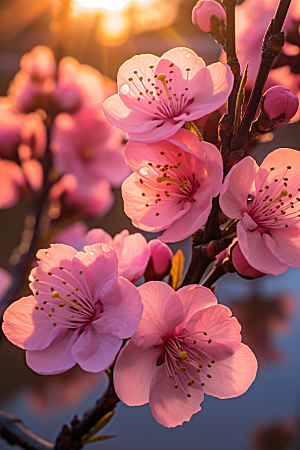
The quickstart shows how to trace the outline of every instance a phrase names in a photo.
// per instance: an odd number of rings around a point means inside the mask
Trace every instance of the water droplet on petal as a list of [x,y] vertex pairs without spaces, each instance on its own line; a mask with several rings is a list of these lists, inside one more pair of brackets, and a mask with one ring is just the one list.
[[120,89],[120,93],[123,95],[125,95],[129,94],[130,90],[129,86],[127,85],[129,84],[125,84],[123,85],[122,85]]
[[149,175],[150,171],[147,167],[142,167],[144,168],[139,169],[139,173],[141,176],[145,176]]
[[94,253],[95,252],[90,252],[90,256],[91,254],[93,257]]
[[188,59],[191,57],[191,53],[187,53],[186,56],[187,60]]
[[110,252],[110,247],[106,244],[102,244],[102,248],[103,252],[107,252],[106,253]]

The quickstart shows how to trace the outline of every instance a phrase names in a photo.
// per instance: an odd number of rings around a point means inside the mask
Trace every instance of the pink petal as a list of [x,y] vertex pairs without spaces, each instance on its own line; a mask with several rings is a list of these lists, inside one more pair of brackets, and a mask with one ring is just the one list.
[[98,243],[105,243],[109,245],[111,247],[113,247],[113,240],[109,234],[107,233],[102,229],[98,228],[94,228],[87,232],[85,236],[85,245],[92,245]]
[[195,96],[193,104],[188,107],[190,114],[188,120],[195,120],[220,108],[229,96],[231,92],[233,84],[233,76],[230,67],[226,64],[218,62],[210,65],[207,68],[208,73],[205,86],[205,89]]
[[188,285],[190,286],[185,286],[177,291],[177,295],[178,294],[182,302],[184,310],[183,314],[184,318],[184,323],[187,323],[194,314],[200,310],[217,304],[217,300],[215,296],[210,289],[197,285]]
[[43,170],[42,166],[40,162],[34,159],[28,159],[22,163],[22,167],[23,171],[28,183],[33,191],[37,191],[41,189],[43,182]]
[[21,195],[21,188],[25,186],[26,182],[21,168],[15,163],[11,161],[7,160],[0,160],[0,209],[5,209],[10,208],[16,204],[19,200]]
[[120,94],[115,94],[107,99],[103,104],[103,110],[104,114],[108,121],[118,128],[122,129],[126,127],[126,131],[130,132],[141,128],[146,127],[146,131],[155,127],[155,129],[157,124],[152,122],[148,114],[133,111],[124,104],[119,95]]
[[118,337],[123,339],[131,337],[135,332],[142,316],[143,307],[140,294],[137,288],[125,278],[119,277],[113,279],[105,285],[101,292],[101,300],[104,306],[104,313],[113,321],[115,328],[115,332]]
[[136,332],[132,338],[135,344],[144,349],[161,342],[162,337],[172,333],[174,329],[183,319],[183,307],[179,296],[175,293],[171,287],[164,283],[155,281],[151,281],[139,287],[138,289],[141,295],[142,301],[144,308],[142,317]]
[[257,367],[257,361],[255,356],[248,346],[242,343],[241,343],[237,351],[229,358],[222,361],[216,361],[209,370],[212,377],[205,382],[204,392],[208,394],[222,399],[236,397],[243,394],[250,386],[256,377]]
[[[90,293],[93,300],[97,302],[96,294],[109,280],[117,275],[117,264],[118,264],[116,252],[106,244],[100,244],[98,243],[93,245],[84,247],[84,252],[77,253],[73,260],[73,272],[79,280],[82,278]],[[81,270],[83,274],[79,274]]]
[[190,206],[183,216],[174,221],[163,234],[158,238],[163,242],[177,242],[182,240],[188,237],[200,228],[206,221],[208,217],[211,210],[212,202],[212,194],[210,188],[203,192],[200,192],[201,187],[198,192],[194,194],[194,198],[195,202],[191,203],[189,202],[184,204],[183,207]]
[[83,370],[90,372],[96,373],[106,369],[113,363],[114,359],[122,344],[122,339],[118,338],[115,334],[109,333],[101,334],[93,328],[85,330],[80,336],[77,341],[73,346],[71,352],[73,357]]
[[247,211],[247,200],[248,196],[252,191],[253,183],[257,172],[259,168],[255,161],[251,157],[247,157],[232,167],[225,179],[220,197],[220,206],[225,215],[226,215],[232,219],[238,218],[238,219],[242,218],[242,213]]
[[271,236],[274,240],[276,244],[275,252],[279,260],[291,267],[300,267],[300,249],[299,251],[300,243],[300,234],[299,221],[296,225],[286,228],[275,228],[271,230]]
[[[199,348],[208,354],[211,359],[220,360],[228,358],[236,351],[240,344],[241,340],[241,334],[240,336],[241,327],[236,318],[232,317],[230,309],[223,305],[214,305],[194,314],[186,325],[186,328],[189,332],[200,331],[207,333],[207,335],[203,335],[199,344]],[[210,338],[212,342],[207,342]]]
[[71,353],[72,347],[79,337],[80,330],[68,330],[67,334],[61,340],[52,342],[47,348],[40,350],[26,350],[26,364],[34,371],[43,375],[58,374],[66,371],[73,367],[76,363]]
[[[132,221],[135,226],[143,230],[152,232],[156,231],[160,231],[168,227],[172,222],[186,213],[187,208],[189,208],[189,202],[182,207],[176,200],[167,203],[161,202],[155,204],[155,207],[146,207],[147,201],[154,201],[157,191],[153,188],[143,185],[141,190],[140,178],[137,174],[133,174],[125,180],[122,186],[122,194],[124,201],[124,210],[127,215],[132,218]],[[147,195],[142,196],[142,192]]]
[[120,246],[117,252],[119,263],[119,276],[126,278],[133,283],[134,283],[144,274],[149,260],[150,254],[146,239],[139,233],[136,233],[129,236],[125,237]]
[[[201,184],[201,188],[211,188],[212,196],[215,197],[220,193],[222,187],[223,173],[223,163],[221,154],[219,150],[212,144],[202,141],[201,145],[205,153],[205,165],[207,173],[206,177]],[[199,161],[196,165],[196,171],[197,169],[197,165],[201,165]]]
[[[157,121],[150,117],[151,123],[151,129],[142,131],[142,127],[137,127],[138,131],[136,132],[133,131],[126,133],[126,138],[135,141],[142,141],[146,143],[152,143],[167,139],[171,137],[175,133],[182,127],[189,116],[188,117],[185,113],[180,121],[170,119],[166,119],[163,123],[159,118]],[[153,124],[155,127],[154,129]]]
[[174,383],[167,375],[165,371],[164,364],[157,371],[151,382],[149,401],[151,411],[156,421],[166,427],[174,427],[181,424],[185,421],[189,421],[192,415],[201,410],[200,404],[204,398],[203,390],[194,389],[191,385],[190,389],[191,396],[189,399],[186,393],[180,388],[174,390]]
[[262,234],[258,229],[251,229],[251,223],[249,227],[249,221],[253,222],[249,216],[245,213],[243,220],[238,222],[237,229],[238,242],[241,250],[245,258],[252,267],[261,272],[269,274],[279,274],[283,273],[287,270],[288,266],[276,256],[276,243],[272,237],[266,234]]
[[134,344],[133,340],[129,340],[119,354],[116,361],[114,369],[114,386],[117,394],[121,401],[130,406],[136,406],[146,404],[149,400],[149,394],[151,381],[157,371],[157,360],[160,355],[160,351],[154,348],[150,348],[146,350],[142,350]]
[[10,286],[12,281],[12,277],[9,272],[2,268],[0,268],[0,303],[1,305],[1,300],[9,287]]
[[54,341],[62,339],[67,334],[67,329],[59,327],[54,327],[53,323],[45,312],[35,309],[35,307],[41,307],[40,303],[38,303],[32,295],[27,297],[24,297],[10,305],[5,312],[4,315],[2,328],[5,335],[13,344],[21,348],[29,350],[41,350],[49,346]]

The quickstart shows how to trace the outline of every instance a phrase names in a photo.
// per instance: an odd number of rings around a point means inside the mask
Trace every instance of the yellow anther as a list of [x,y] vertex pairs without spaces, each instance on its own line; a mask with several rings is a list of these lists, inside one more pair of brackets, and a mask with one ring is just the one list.
[[173,379],[174,377],[171,373],[169,376],[170,379]]
[[187,353],[184,351],[183,350],[180,354],[180,357],[181,361],[185,360],[187,356]]
[[79,311],[83,311],[83,308],[77,305],[76,305],[68,300],[64,298],[56,291],[52,293],[52,298],[58,298],[60,299],[67,304],[75,308]]
[[163,85],[167,96],[169,100],[172,100],[172,97],[169,97],[169,94],[168,89],[166,83],[166,74],[162,73],[161,73],[157,75],[157,80],[162,82]]
[[156,179],[157,183],[168,182],[170,185],[170,182],[177,184],[180,186],[180,189],[184,189],[189,183],[187,180],[181,181],[174,179],[170,177],[159,177],[157,178]]
[[263,208],[264,209],[271,205],[271,204],[276,202],[280,200],[281,200],[281,198],[286,196],[288,195],[288,191],[286,189],[282,189],[280,195],[274,200],[266,204]]

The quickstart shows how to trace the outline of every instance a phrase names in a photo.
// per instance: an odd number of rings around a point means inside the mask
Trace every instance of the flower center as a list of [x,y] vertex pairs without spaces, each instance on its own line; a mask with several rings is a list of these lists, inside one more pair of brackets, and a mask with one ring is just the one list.
[[249,214],[258,226],[269,228],[280,227],[288,227],[300,222],[300,205],[296,204],[300,202],[300,188],[295,187],[295,180],[293,180],[294,173],[291,172],[292,166],[286,166],[285,170],[280,169],[276,171],[276,167],[271,167],[262,183],[260,188],[255,197],[250,194],[247,200],[247,205],[249,209]]
[[187,397],[191,397],[191,395],[189,387],[195,384],[202,387],[205,386],[204,379],[208,379],[212,378],[209,370],[215,362],[209,355],[208,353],[201,348],[201,342],[203,347],[203,342],[212,343],[212,339],[207,339],[207,333],[202,331],[189,333],[184,329],[181,334],[176,337],[169,338],[165,344],[165,369],[168,376],[173,383],[175,389],[181,388],[186,393]]

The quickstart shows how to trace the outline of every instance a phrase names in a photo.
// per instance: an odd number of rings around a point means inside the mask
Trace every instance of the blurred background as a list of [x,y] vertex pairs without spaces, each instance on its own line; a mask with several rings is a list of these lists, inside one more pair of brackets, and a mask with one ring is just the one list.
[[[167,449],[179,450],[184,446],[208,450],[291,450],[300,449],[300,357],[299,269],[289,269],[287,273],[276,277],[267,276],[252,282],[243,280],[235,275],[227,275],[217,283],[216,295],[219,301],[231,307],[243,326],[243,339],[253,350],[259,361],[259,372],[256,380],[247,393],[237,399],[223,400],[207,397],[203,403],[201,412],[193,416],[191,421],[175,429],[165,429],[154,421],[148,405],[132,408],[120,404],[115,418],[105,430],[105,434],[116,434],[116,438],[96,444],[89,444],[90,449]],[[21,56],[37,45],[48,45],[58,57],[73,56],[81,63],[89,64],[115,81],[119,65],[136,54],[151,53],[159,56],[173,47],[182,46],[191,48],[209,64],[218,60],[222,48],[209,36],[197,32],[189,19],[196,0],[65,0],[65,7],[70,6],[67,15],[59,0],[0,0],[0,95],[5,95],[11,80],[18,71]],[[105,375],[84,373],[79,367],[58,376],[40,376],[32,372],[25,364],[24,352],[1,337],[0,344],[0,404],[9,411],[21,416],[25,424],[46,439],[53,441],[64,423],[69,423],[74,414],[80,414],[95,402],[105,387]],[[26,205],[21,201],[14,208],[0,211],[0,266],[9,269],[9,257],[14,247],[19,244],[26,213]],[[300,123],[286,125],[264,138],[266,139],[251,151],[259,163],[273,148],[288,147],[300,150]],[[86,221],[90,227],[101,227],[113,235],[126,228],[132,232],[137,231],[124,213],[120,191],[115,189],[115,204],[105,218]],[[187,263],[191,246],[188,240],[170,247],[174,250],[182,248]],[[0,450],[7,450],[12,447],[0,440]],[[144,233],[148,240],[154,236]]]

